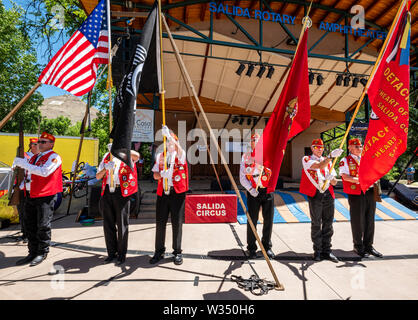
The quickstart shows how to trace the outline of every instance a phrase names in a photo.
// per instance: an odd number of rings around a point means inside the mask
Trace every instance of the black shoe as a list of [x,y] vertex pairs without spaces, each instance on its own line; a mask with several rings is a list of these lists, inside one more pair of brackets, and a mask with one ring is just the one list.
[[377,251],[372,247],[369,248],[365,250],[365,251],[370,254],[376,257],[381,258],[384,256],[379,252]]
[[313,256],[313,260],[316,261],[321,261],[321,253],[319,251],[315,251],[317,252],[314,252]]
[[103,262],[103,264],[108,264],[112,262],[116,257],[116,255],[109,255]]
[[161,254],[155,253],[154,255],[149,261],[150,264],[155,264],[164,258],[164,253],[159,253]]
[[31,261],[30,266],[35,266],[39,264],[44,260],[45,260],[47,256],[46,252],[45,254],[38,255]]
[[271,249],[268,249],[266,252],[266,253],[269,258],[270,260],[271,258],[271,260],[275,258],[275,255]]
[[177,265],[181,265],[183,262],[182,254],[175,254],[174,257],[174,264]]
[[327,253],[322,253],[321,256],[322,259],[329,260],[335,263],[338,263],[339,261],[337,257],[331,252]]
[[249,250],[248,253],[248,257],[249,259],[253,259],[257,257],[257,255],[256,250]]
[[126,257],[124,256],[120,256],[122,257],[118,257],[116,264],[118,266],[119,266],[125,263],[126,259]]
[[31,262],[36,256],[37,255],[29,255],[24,258],[17,261],[16,260],[16,265],[18,266],[26,264]]
[[358,255],[363,258],[364,256],[365,258],[366,254],[364,250],[354,248],[353,251]]

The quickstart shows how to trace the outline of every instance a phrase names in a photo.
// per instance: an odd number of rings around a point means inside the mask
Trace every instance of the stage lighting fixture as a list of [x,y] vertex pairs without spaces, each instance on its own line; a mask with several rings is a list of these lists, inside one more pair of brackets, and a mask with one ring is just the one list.
[[237,70],[236,73],[236,74],[240,76],[244,70],[245,69],[245,65],[242,63],[240,63],[240,65]]
[[244,120],[245,119],[241,117],[239,121],[239,124],[242,125]]
[[357,87],[360,80],[358,77],[355,77],[353,78],[352,87],[356,88]]
[[337,86],[341,86],[343,80],[343,76],[341,74],[337,76],[336,85]]
[[323,84],[323,80],[324,80],[323,76],[320,74],[318,74],[317,79],[317,85],[319,86]]
[[368,84],[367,83],[368,80],[364,78],[362,78],[361,80],[360,78],[360,82],[364,87]]
[[246,77],[247,76],[251,77],[251,75],[254,69],[254,65],[252,64],[250,64],[246,73]]
[[264,118],[265,125],[267,125],[267,124],[269,120],[269,118]]
[[249,117],[248,119],[247,117],[247,123],[248,127],[250,124],[251,126],[252,118]]
[[235,123],[239,121],[238,117],[234,116],[232,120],[232,123]]
[[314,78],[314,73],[310,72],[309,75],[309,84],[313,84]]
[[351,77],[347,76],[345,77],[344,78],[344,87],[348,87],[350,82],[350,78]]
[[264,66],[261,66],[257,74],[257,77],[261,78],[264,73],[266,69],[267,68],[263,65]]
[[274,67],[272,66],[270,66],[266,77],[270,79],[271,79],[274,72]]

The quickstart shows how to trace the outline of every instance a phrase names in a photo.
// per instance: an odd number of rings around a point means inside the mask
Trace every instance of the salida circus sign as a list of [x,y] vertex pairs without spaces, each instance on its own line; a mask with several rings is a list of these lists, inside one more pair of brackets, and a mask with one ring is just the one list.
[[193,195],[187,194],[185,202],[185,223],[220,223],[237,222],[237,196],[233,194]]
[[[243,8],[239,6],[224,4],[223,3],[209,2],[209,11],[213,13],[219,13],[239,17],[248,17],[246,18],[285,24],[294,25],[296,17],[284,14],[283,15],[270,11],[265,11],[254,9]],[[355,36],[381,39],[385,39],[388,33],[375,30],[358,28],[354,28],[348,25],[343,25],[336,23],[332,23],[321,21],[318,29],[331,32],[337,32],[345,34],[351,34]]]

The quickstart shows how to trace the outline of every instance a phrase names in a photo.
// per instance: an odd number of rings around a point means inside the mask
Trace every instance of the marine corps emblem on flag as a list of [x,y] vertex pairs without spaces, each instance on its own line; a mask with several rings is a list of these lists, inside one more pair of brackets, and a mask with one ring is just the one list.
[[289,103],[286,108],[283,120],[283,125],[288,118],[290,119],[290,123],[288,129],[289,132],[293,121],[293,119],[296,115],[298,110],[298,104],[297,102],[298,98],[296,97],[289,101]]

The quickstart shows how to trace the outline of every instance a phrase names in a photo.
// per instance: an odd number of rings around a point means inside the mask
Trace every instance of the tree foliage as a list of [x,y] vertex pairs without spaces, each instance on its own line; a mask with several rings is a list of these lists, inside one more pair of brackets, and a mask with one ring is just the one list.
[[[40,68],[37,63],[36,54],[31,41],[26,34],[22,20],[22,11],[16,6],[7,11],[1,0],[0,0],[0,118],[3,119],[9,112],[37,82],[37,78],[40,72]],[[35,93],[2,129],[5,132],[17,132],[19,129],[19,121],[24,122],[24,130],[27,132],[36,132],[40,115],[38,107],[42,102],[43,98],[41,94]]]

